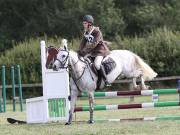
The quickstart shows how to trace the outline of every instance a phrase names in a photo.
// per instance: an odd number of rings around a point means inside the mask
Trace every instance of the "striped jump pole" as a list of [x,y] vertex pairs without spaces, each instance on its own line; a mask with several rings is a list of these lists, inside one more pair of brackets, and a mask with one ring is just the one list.
[[[153,102],[146,103],[134,104],[130,104],[114,105],[95,105],[94,108],[95,111],[100,110],[111,110],[126,109],[141,108],[150,108],[161,107],[176,106],[180,106],[180,102],[178,101],[170,101],[168,102],[159,102],[151,103]],[[81,107],[76,107],[74,111],[75,112],[85,111],[89,111],[89,106],[83,106]]]
[[134,121],[154,121],[169,120],[180,120],[180,116],[159,116],[157,117],[148,117],[134,118],[129,118],[115,119],[95,119],[96,122],[119,122]]
[[[180,93],[180,88],[178,89],[161,89],[147,90],[143,90],[139,91],[141,90],[127,91],[123,91],[107,92],[95,92],[94,95],[96,97],[110,97],[125,96],[133,96],[137,95],[148,96],[155,94],[176,94]],[[78,97],[87,97],[87,93],[80,93],[82,94]]]

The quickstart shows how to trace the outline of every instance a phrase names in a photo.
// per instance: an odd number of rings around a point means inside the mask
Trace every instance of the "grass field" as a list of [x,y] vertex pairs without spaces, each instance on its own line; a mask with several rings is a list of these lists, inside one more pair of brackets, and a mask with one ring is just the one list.
[[[83,122],[73,122],[73,124],[69,126],[65,126],[64,123],[56,123],[40,124],[36,124],[26,125],[28,124],[20,125],[11,125],[6,122],[6,118],[9,117],[15,118],[21,120],[26,120],[26,116],[25,112],[12,112],[12,106],[8,105],[7,113],[0,113],[0,135],[153,135],[151,134],[158,135],[180,135],[180,120],[176,120],[172,121],[173,120],[160,121],[128,122],[96,122],[93,124],[89,124],[86,122],[89,117],[89,112],[79,112],[74,115],[75,116],[74,120],[79,121],[85,121]],[[150,116],[165,116],[180,115],[180,107],[163,107],[162,108],[144,109],[132,109],[104,111],[98,111],[94,112],[95,119],[100,119],[121,118],[130,118]],[[127,98],[111,98],[107,99],[95,99],[96,104],[121,104],[128,103],[129,99]],[[159,96],[160,101],[178,101],[178,95]],[[136,97],[134,103],[151,102],[151,97]],[[87,105],[88,101],[85,99],[81,99],[77,101],[77,105]]]

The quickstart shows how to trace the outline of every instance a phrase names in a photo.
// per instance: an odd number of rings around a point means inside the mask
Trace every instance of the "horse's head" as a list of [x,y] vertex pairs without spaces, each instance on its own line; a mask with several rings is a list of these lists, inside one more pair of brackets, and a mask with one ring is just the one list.
[[56,59],[58,53],[58,49],[54,48],[56,47],[50,46],[47,48],[47,54],[46,67],[47,68],[49,69],[53,67],[52,66],[54,62]]
[[57,57],[57,55],[60,49],[61,50],[65,50],[66,49],[67,51],[67,40],[66,39],[62,39],[61,44],[63,47],[58,49],[57,48],[53,46],[49,46],[46,51],[47,51],[47,57],[46,64],[46,68],[51,69],[53,65],[53,64],[55,61]]
[[67,48],[67,41],[68,40],[64,39],[62,41],[63,48],[59,49],[59,51],[58,52],[55,60],[52,67],[54,68],[52,69],[57,71],[59,68],[67,68],[67,65],[69,56],[69,52]]
[[57,57],[52,67],[54,68],[52,69],[57,71],[59,68],[67,68],[67,64],[69,56],[69,51],[63,50],[59,50],[58,55],[57,53]]

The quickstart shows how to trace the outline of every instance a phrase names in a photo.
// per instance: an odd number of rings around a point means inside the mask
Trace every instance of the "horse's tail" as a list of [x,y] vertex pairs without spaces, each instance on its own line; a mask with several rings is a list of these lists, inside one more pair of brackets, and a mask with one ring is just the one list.
[[154,79],[157,75],[157,73],[147,64],[138,56],[136,54],[135,57],[136,62],[141,69],[142,69],[143,73],[143,78],[146,80],[150,80]]

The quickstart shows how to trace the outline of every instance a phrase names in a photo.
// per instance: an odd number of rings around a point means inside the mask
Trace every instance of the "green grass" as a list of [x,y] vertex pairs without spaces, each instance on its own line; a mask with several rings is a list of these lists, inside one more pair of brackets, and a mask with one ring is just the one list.
[[[157,121],[149,122],[151,121],[137,122],[103,122],[101,123],[97,122],[91,125],[86,122],[89,117],[89,112],[79,112],[74,115],[75,116],[73,120],[80,121],[85,121],[83,122],[73,122],[73,124],[69,126],[65,126],[64,123],[54,123],[42,124],[20,125],[11,125],[6,122],[6,117],[10,117],[22,120],[26,120],[26,116],[25,112],[12,112],[12,106],[8,105],[7,113],[0,113],[0,135],[35,135],[33,134],[40,135],[97,135],[150,135],[154,134],[155,135],[179,135],[180,129],[179,124],[180,126],[180,121],[173,121],[169,120],[165,121]],[[179,107],[161,107],[163,108],[143,109],[130,109],[120,110],[98,111],[94,112],[95,119],[123,118],[130,118],[150,116],[159,116],[176,115],[180,115],[180,111]],[[112,98],[104,99],[100,98],[95,100],[96,104],[122,104],[130,102],[128,98]],[[160,97],[160,101],[173,101],[178,100],[178,95],[165,95]],[[151,97],[147,96],[148,97],[136,97],[134,103],[151,102]],[[88,101],[83,98],[83,99],[78,100],[77,104],[79,105],[88,104]]]

